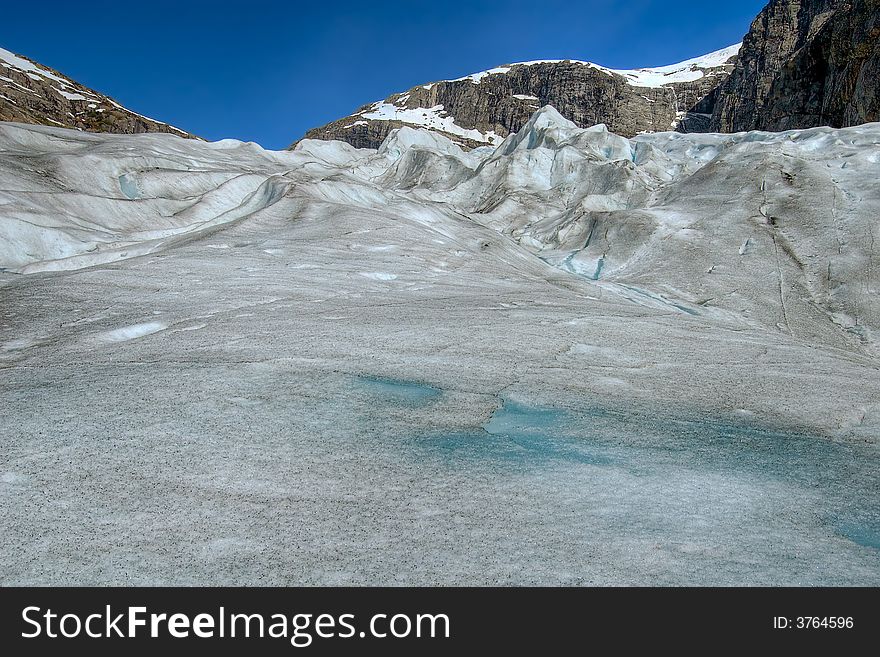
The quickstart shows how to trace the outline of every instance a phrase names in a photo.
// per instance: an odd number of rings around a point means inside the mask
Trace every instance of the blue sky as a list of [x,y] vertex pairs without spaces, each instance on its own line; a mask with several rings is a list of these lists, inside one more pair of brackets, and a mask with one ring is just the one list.
[[554,0],[388,1],[376,0],[317,2],[276,1],[225,2],[149,0],[129,3],[92,0],[87,3],[54,2],[16,3],[4,7],[0,31],[0,46],[24,54],[114,98],[130,108],[213,140],[228,137],[255,141],[268,148],[284,148],[310,128],[347,115],[361,105],[428,81],[458,77],[505,63],[541,59],[581,59],[616,68],[665,65],[738,43],[766,0],[738,0],[734,2],[687,2],[675,0]]

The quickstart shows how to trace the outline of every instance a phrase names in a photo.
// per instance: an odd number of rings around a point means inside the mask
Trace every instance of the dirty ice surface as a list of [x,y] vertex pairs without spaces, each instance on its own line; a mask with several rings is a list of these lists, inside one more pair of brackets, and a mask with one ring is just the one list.
[[200,143],[165,135],[95,135],[43,127],[0,123],[0,584],[878,584],[880,381],[878,266],[880,126],[734,135],[656,134],[625,140],[599,126],[581,130],[547,107],[499,145],[468,152],[439,134],[405,128],[393,132],[379,150],[359,150],[338,142],[302,142],[294,152],[270,152],[239,142]]

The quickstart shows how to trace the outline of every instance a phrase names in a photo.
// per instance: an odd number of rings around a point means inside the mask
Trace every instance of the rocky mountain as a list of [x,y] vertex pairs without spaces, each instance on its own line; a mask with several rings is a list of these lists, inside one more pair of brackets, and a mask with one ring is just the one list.
[[189,138],[194,136],[168,124],[143,116],[122,106],[111,98],[78,83],[56,71],[0,47],[0,120],[32,124],[59,126],[92,132],[102,132],[128,134],[145,133],[170,133]]
[[539,107],[549,104],[581,128],[603,123],[613,132],[630,137],[643,132],[656,132],[676,129],[681,132],[705,131],[713,112],[719,86],[733,69],[739,44],[707,55],[669,66],[628,70],[616,70],[583,61],[538,61],[510,64],[453,80],[446,80],[418,86],[361,108],[352,115],[307,132],[306,138],[343,140],[359,148],[377,148],[392,130],[405,125],[428,128],[445,135],[469,148],[500,143],[505,137],[520,130]]
[[772,0],[756,19],[746,37],[734,71],[724,85],[712,118],[711,129],[721,132],[799,129],[823,125],[842,127],[880,120],[880,0]]

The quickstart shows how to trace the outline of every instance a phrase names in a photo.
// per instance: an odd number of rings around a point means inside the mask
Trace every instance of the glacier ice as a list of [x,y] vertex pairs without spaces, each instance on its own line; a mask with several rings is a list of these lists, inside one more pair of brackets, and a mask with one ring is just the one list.
[[336,584],[522,583],[539,584],[878,584],[877,520],[880,375],[877,346],[880,125],[783,133],[613,135],[601,126],[578,130],[551,108],[542,108],[522,131],[498,145],[467,151],[443,136],[408,128],[393,132],[378,151],[307,140],[281,154],[231,140],[209,144],[162,135],[93,135],[46,127],[0,124],[0,464],[0,583]]

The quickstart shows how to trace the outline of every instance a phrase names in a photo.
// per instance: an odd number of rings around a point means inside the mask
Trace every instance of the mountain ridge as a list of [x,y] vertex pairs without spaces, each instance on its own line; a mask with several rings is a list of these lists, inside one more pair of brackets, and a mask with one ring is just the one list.
[[85,131],[124,134],[153,133],[168,133],[187,138],[198,138],[193,135],[172,125],[144,116],[125,107],[108,96],[82,85],[59,72],[22,55],[0,48],[0,121],[5,121],[71,128]]
[[579,60],[538,60],[508,64],[458,78],[427,83],[363,106],[353,114],[307,132],[303,139],[340,139],[360,148],[378,148],[392,130],[406,125],[428,128],[446,135],[468,148],[500,143],[505,137],[518,131],[538,108],[550,104],[582,128],[604,122],[615,133],[630,137],[642,132],[655,132],[675,129],[682,132],[703,131],[713,110],[717,89],[732,69],[740,43],[714,52],[671,65],[623,70]]

